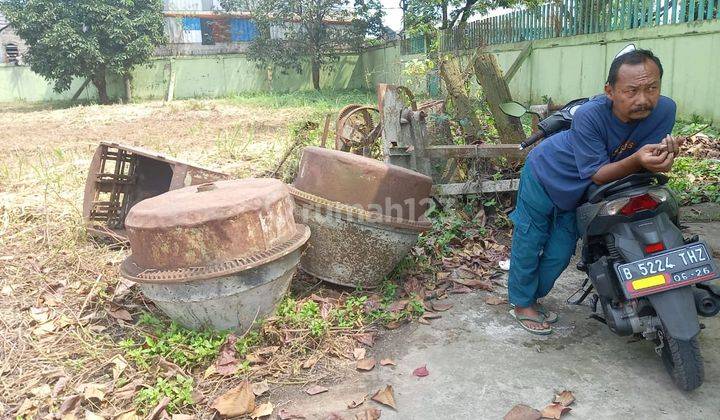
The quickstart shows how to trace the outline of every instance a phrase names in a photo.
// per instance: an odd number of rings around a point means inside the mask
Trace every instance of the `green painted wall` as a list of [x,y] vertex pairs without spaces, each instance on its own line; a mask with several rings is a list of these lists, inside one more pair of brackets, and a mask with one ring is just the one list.
[[[557,104],[579,97],[595,95],[602,92],[608,69],[613,57],[628,43],[633,42],[639,47],[653,50],[661,58],[665,73],[663,80],[662,94],[673,98],[678,105],[679,114],[686,118],[695,114],[720,123],[720,29],[720,20],[707,21],[593,34],[533,41],[533,51],[516,74],[510,85],[514,99],[527,103],[541,103],[543,96],[551,97]],[[398,75],[402,73],[403,63],[415,56],[399,56],[399,46],[391,45],[384,49],[371,50],[363,55],[364,68],[372,75],[370,86],[379,83],[398,83]],[[492,45],[489,50],[496,54],[500,67],[507,71],[527,43]],[[461,59],[465,65],[469,58],[466,53]]]
[[[302,73],[290,72],[287,75],[275,70],[270,79],[267,71],[259,68],[243,54],[228,55],[184,57],[155,59],[149,65],[136,68],[133,73],[133,95],[139,99],[159,99],[164,97],[170,74],[170,65],[174,66],[176,75],[175,98],[210,97],[221,97],[243,92],[312,90],[312,86],[309,65],[305,65]],[[83,81],[75,80],[71,89],[60,94],[53,92],[52,85],[25,66],[0,66],[0,102],[69,100]],[[338,62],[321,72],[321,88],[330,90],[361,89],[366,85],[361,74],[362,67],[359,55],[343,55]],[[109,95],[116,98],[122,96],[123,86],[119,80],[111,79],[108,84]],[[96,99],[97,93],[90,84],[80,97],[86,99]]]

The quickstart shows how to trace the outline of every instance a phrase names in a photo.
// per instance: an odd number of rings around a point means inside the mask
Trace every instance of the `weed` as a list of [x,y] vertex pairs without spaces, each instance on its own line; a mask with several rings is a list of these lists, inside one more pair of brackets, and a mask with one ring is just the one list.
[[150,314],[144,313],[140,318],[139,324],[152,328],[153,334],[144,335],[144,339],[139,342],[129,338],[120,342],[121,347],[126,350],[128,358],[134,361],[139,368],[148,369],[157,355],[183,368],[193,367],[212,360],[216,357],[220,347],[227,337],[227,332],[204,331],[200,332],[189,330],[174,322],[169,325]]
[[307,328],[314,337],[320,337],[326,334],[330,326],[327,320],[323,319],[320,313],[320,306],[314,301],[310,300],[306,301],[299,305],[293,298],[287,297],[281,303],[278,309],[277,314],[284,323],[300,328]]
[[332,314],[339,327],[346,328],[360,327],[364,324],[365,318],[364,306],[368,298],[367,296],[349,296],[346,300],[343,306],[334,310],[333,314]]
[[141,412],[147,413],[160,402],[163,398],[169,397],[171,402],[167,405],[166,409],[169,414],[177,413],[181,409],[191,406],[194,402],[192,398],[193,386],[193,379],[178,374],[174,377],[166,379],[158,376],[154,385],[146,387],[139,391],[135,398],[135,402]]
[[670,188],[674,190],[677,195],[681,205],[694,204],[705,202],[716,202],[720,203],[720,162],[708,159],[704,160],[700,160],[690,157],[677,157],[674,163],[669,184]]

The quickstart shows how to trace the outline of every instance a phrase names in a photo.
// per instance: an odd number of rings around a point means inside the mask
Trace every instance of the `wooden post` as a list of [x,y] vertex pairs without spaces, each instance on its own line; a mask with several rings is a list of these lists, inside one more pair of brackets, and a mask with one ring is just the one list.
[[132,90],[131,81],[131,77],[129,74],[124,76],[124,77],[125,99],[126,103],[130,103],[132,100]]
[[532,50],[532,43],[530,40],[508,70],[504,77],[505,83],[509,84],[512,79],[520,68],[525,59],[531,54]]
[[166,103],[172,101],[174,97],[174,92],[176,77],[175,67],[173,64],[173,60],[171,59],[168,65],[170,71],[169,80],[166,93],[165,99]]
[[495,57],[492,53],[477,54],[473,64],[478,83],[482,86],[484,95],[494,119],[500,138],[504,141],[512,143],[520,143],[526,138],[519,118],[511,117],[503,113],[500,107],[501,103],[513,101],[508,86],[503,77]]
[[72,101],[76,101],[84,90],[88,85],[91,81],[91,78],[87,78],[73,96],[71,100]]

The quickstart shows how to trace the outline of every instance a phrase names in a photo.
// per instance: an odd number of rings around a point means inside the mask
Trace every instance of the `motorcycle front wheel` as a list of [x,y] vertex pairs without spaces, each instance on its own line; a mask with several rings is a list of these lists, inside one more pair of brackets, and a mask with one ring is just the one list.
[[704,365],[697,336],[688,341],[675,339],[666,334],[664,334],[661,356],[664,366],[677,386],[684,391],[691,391],[699,387],[704,382]]

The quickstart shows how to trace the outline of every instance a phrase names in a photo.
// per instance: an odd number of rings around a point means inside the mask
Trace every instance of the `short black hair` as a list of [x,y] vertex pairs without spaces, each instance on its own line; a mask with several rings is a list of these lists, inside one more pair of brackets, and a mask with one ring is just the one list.
[[620,67],[624,64],[634,65],[643,63],[649,60],[654,62],[658,67],[660,75],[660,79],[662,79],[663,73],[663,67],[658,57],[654,55],[651,50],[638,49],[619,56],[614,59],[610,67],[608,75],[607,82],[609,85],[614,86],[617,81],[618,74]]

